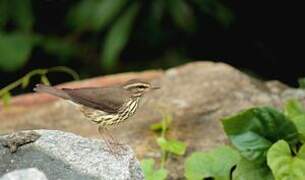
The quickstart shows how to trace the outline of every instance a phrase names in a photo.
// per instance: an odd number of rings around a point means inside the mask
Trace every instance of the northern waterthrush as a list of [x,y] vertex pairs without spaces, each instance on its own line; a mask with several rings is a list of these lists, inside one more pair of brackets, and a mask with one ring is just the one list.
[[154,87],[148,82],[142,80],[136,79],[132,79],[121,85],[112,86],[108,87],[93,87],[72,89],[66,88],[59,89],[53,87],[40,84],[37,84],[33,91],[47,93],[73,102],[80,105],[80,109],[83,114],[90,120],[98,124],[99,124],[99,131],[101,134],[110,127],[118,124],[126,120],[134,114],[139,105],[139,102],[142,96],[147,92],[154,89],[158,89],[160,87]]

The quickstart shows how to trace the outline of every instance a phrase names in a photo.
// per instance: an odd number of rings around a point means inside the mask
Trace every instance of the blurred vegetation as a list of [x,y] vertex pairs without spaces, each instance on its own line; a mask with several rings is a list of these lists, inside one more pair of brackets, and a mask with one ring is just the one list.
[[62,66],[56,66],[58,67],[54,67],[47,69],[36,69],[29,72],[25,75],[19,79],[0,89],[0,98],[3,102],[3,103],[6,107],[9,103],[11,98],[11,91],[18,87],[20,87],[23,89],[28,87],[30,83],[31,79],[33,79],[34,76],[40,76],[40,82],[46,85],[51,85],[51,84],[47,76],[48,74],[56,72],[57,73],[61,72],[64,73],[68,74],[75,80],[79,80],[79,76],[76,72],[69,68]]
[[[219,23],[224,28],[228,28],[234,19],[232,12],[219,0],[170,0],[166,1],[160,0],[143,1],[137,0],[97,0],[61,1],[9,0],[0,0],[0,71],[9,72],[14,72],[21,69],[32,60],[36,52],[39,58],[45,58],[50,57],[60,63],[55,64],[65,65],[76,64],[80,67],[87,67],[88,71],[103,72],[116,72],[125,64],[121,62],[125,59],[124,50],[133,53],[141,52],[154,54],[146,57],[154,60],[154,66],[175,64],[187,57],[187,52],[185,52],[184,44],[179,44],[173,43],[178,37],[187,38],[198,31],[198,25],[204,23],[200,17],[205,17]],[[43,12],[40,8],[41,3],[55,3],[53,2],[62,3],[64,14],[57,14],[57,12]],[[44,29],[44,27],[55,22],[42,21],[40,18],[45,13],[49,13],[48,16],[54,16],[59,18],[52,29]],[[144,56],[137,59],[147,60]],[[44,59],[36,60],[37,61],[44,61]],[[135,69],[138,65],[133,66]]]

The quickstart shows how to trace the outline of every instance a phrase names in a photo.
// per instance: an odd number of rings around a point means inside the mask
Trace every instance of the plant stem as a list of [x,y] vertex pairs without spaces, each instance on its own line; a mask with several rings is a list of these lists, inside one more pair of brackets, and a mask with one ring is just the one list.
[[21,78],[14,82],[8,85],[1,89],[0,90],[0,97],[9,92],[13,89],[21,85],[24,80],[24,79],[34,77],[32,76],[39,75],[45,75],[50,72],[64,72],[71,75],[75,80],[77,80],[79,79],[79,75],[76,72],[69,68],[62,66],[57,66],[49,69],[37,69],[30,72],[25,75]]

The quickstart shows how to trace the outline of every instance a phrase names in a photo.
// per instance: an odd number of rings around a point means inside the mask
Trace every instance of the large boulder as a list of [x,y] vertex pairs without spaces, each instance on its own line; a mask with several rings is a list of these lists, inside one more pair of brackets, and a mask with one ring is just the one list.
[[[4,175],[3,179],[13,176],[16,177],[24,176],[25,177],[31,173],[36,173],[38,172],[26,171],[19,171],[6,175],[5,174],[12,171],[28,168],[36,168],[43,172],[48,180],[59,179],[71,180],[80,179],[89,180],[93,179],[136,180],[140,180],[144,179],[139,163],[136,159],[132,150],[126,145],[121,145],[120,149],[114,153],[110,151],[102,140],[84,138],[73,134],[55,130],[37,130],[33,131],[25,131],[0,137],[1,141],[0,152],[0,178]],[[35,177],[29,179],[35,179]]]

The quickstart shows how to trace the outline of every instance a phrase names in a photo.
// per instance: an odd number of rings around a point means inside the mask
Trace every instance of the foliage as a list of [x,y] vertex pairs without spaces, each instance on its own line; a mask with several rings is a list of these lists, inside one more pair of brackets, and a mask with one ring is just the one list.
[[279,141],[272,145],[272,147],[268,150],[267,159],[268,164],[271,169],[274,176],[276,180],[282,180],[286,179],[297,180],[301,180],[305,179],[305,146],[304,144],[296,155],[292,155],[292,153],[288,143],[287,142],[283,140],[279,140]]
[[187,177],[187,179],[194,180],[200,180],[203,178],[213,177],[217,180],[230,180],[230,173],[232,168],[239,162],[240,158],[240,157],[239,153],[235,150],[227,146],[221,146],[209,152],[197,152],[193,153],[190,157],[188,157],[185,163],[185,177]]
[[248,160],[256,160],[260,161],[264,159],[267,151],[273,143],[281,139],[285,139],[292,145],[296,144],[297,140],[297,131],[295,125],[283,114],[275,109],[268,107],[264,107],[260,108],[252,108],[231,117],[225,118],[223,121],[224,129],[229,138],[234,146],[240,151],[242,156]]
[[200,15],[205,15],[220,23],[225,28],[229,26],[233,21],[233,13],[219,0],[171,0],[167,1],[159,0],[140,1],[136,0],[114,0],[110,1],[104,0],[85,0],[73,1],[65,7],[66,15],[60,18],[65,19],[62,27],[66,32],[58,34],[46,33],[36,30],[39,25],[40,12],[32,7],[39,2],[31,0],[0,0],[0,52],[1,56],[0,65],[0,70],[9,71],[15,71],[23,67],[31,57],[34,47],[42,48],[46,54],[55,55],[66,62],[76,57],[85,61],[98,61],[103,69],[112,70],[118,66],[120,56],[125,48],[128,44],[131,37],[139,41],[143,41],[153,48],[160,47],[160,43],[165,44],[172,40],[164,38],[170,26],[170,33],[178,33],[185,36],[196,31],[198,24],[201,20],[196,18],[195,14]]
[[160,146],[162,155],[160,160],[161,162],[160,169],[156,171],[153,168],[154,161],[151,159],[146,159],[142,160],[142,167],[144,174],[146,180],[153,179],[151,180],[159,179],[161,180],[166,179],[167,175],[167,171],[165,168],[165,164],[167,160],[169,154],[173,154],[179,156],[181,156],[185,154],[186,149],[186,145],[184,142],[174,139],[169,139],[166,137],[166,133],[169,129],[170,124],[172,121],[172,116],[168,113],[166,113],[162,112],[163,117],[161,121],[150,126],[151,130],[155,131],[156,132],[160,132],[160,136],[156,139],[157,144]]
[[34,76],[40,75],[41,83],[48,85],[50,85],[50,83],[47,77],[48,72],[49,73],[56,72],[62,72],[66,73],[70,75],[76,80],[80,79],[79,78],[78,74],[71,69],[62,66],[59,66],[55,67],[47,69],[37,69],[30,72],[25,75],[21,78],[14,82],[1,89],[0,90],[0,96],[4,104],[4,105],[8,105],[11,95],[10,96],[10,91],[19,86],[23,87],[21,88],[25,88],[29,85],[30,79]]
[[301,127],[305,120],[303,117],[305,114],[304,108],[301,103],[295,100],[289,100],[286,105],[284,113],[270,107],[255,107],[238,113],[232,116],[227,117],[222,120],[225,132],[228,136],[233,145],[238,151],[238,153],[234,150],[228,147],[217,148],[209,152],[195,152],[186,160],[185,167],[185,176],[189,179],[200,179],[210,177],[217,179],[250,180],[264,179],[269,180],[281,180],[288,179],[301,180],[305,178],[305,145],[302,145],[303,140],[298,134],[302,135],[304,126]]
[[154,163],[155,163],[153,159],[145,159],[141,161],[141,167],[144,173],[145,177],[146,180],[162,180],[166,179],[168,171],[163,168],[156,170],[154,168]]
[[292,121],[293,121],[297,128],[299,136],[303,143],[304,143],[305,139],[305,110],[301,103],[299,101],[295,100],[288,100],[285,106],[285,113],[288,118]]
[[168,140],[163,137],[159,137],[158,139],[157,137],[157,142],[159,146],[160,146],[162,150],[167,152],[172,153],[176,155],[182,155],[184,154],[186,150],[186,146],[185,143],[182,142],[177,140]]
[[[186,160],[184,166],[185,171],[184,174],[187,179],[194,180],[208,178],[212,178],[218,180],[255,180],[259,179],[270,180],[281,180],[288,179],[301,180],[305,178],[305,145],[302,145],[304,135],[305,109],[301,103],[295,100],[288,100],[283,113],[271,107],[256,107],[245,110],[231,116],[227,117],[222,120],[224,130],[236,150],[227,146],[221,146],[213,150],[206,152],[193,152]],[[167,172],[164,168],[164,164],[167,158],[166,153],[172,153],[178,155],[183,155],[185,151],[184,143],[176,140],[166,140],[165,135],[172,120],[171,116],[163,113],[163,119],[161,122],[151,125],[150,128],[155,131],[161,133],[161,136],[157,138],[157,142],[161,148],[163,155],[161,159],[161,167],[158,171],[153,168],[154,160],[143,160],[142,163],[146,179],[165,179]]]
[[241,159],[236,166],[236,168],[233,172],[233,180],[272,180],[274,179],[272,174],[270,171],[269,167],[265,165],[265,162],[254,161],[250,161],[244,158],[241,158]]

